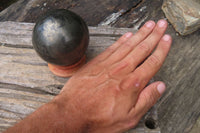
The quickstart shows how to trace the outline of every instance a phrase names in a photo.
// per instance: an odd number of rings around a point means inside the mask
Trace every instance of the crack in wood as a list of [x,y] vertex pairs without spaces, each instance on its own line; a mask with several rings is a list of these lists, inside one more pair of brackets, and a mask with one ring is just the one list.
[[27,65],[38,66],[48,66],[47,63],[34,63],[30,62],[16,61],[11,61],[14,63]]
[[7,98],[16,99],[21,100],[32,101],[44,103],[46,103],[50,100],[44,98],[31,96],[24,95],[20,94],[11,93],[7,94],[9,93],[4,93],[0,92],[0,97]]
[[33,49],[33,46],[27,45],[15,44],[16,45],[5,43],[0,43],[0,46],[8,47],[17,48],[23,49],[21,48],[26,49]]
[[141,4],[144,0],[139,0],[141,1],[137,1],[139,2],[133,6],[128,10],[122,14],[119,18],[119,20],[121,16],[124,15],[128,14],[129,12],[133,10]]
[[118,12],[117,13],[113,13],[110,15],[100,23],[99,22],[98,26],[104,26],[115,25],[113,24],[117,23],[118,20],[123,16],[127,14],[142,3],[142,0],[139,0],[141,1],[137,1],[139,2],[135,4],[130,8],[126,10],[122,9]]
[[[11,90],[21,91],[26,92],[30,92],[36,94],[50,95],[55,96],[56,94],[48,92],[49,91],[45,91],[39,88],[35,87],[36,88],[27,87],[19,85],[13,84],[4,83],[0,82],[0,88],[3,88]],[[61,88],[59,87],[63,85],[57,85],[58,86],[54,85],[52,86],[57,87]]]
[[99,37],[119,37],[123,35],[121,34],[95,34],[91,33],[90,36]]
[[[2,120],[2,119],[10,119],[10,120],[17,119],[17,118],[21,118],[21,115],[25,115],[18,112],[15,112],[15,111],[11,111],[7,109],[2,109],[2,108],[0,108],[0,120]],[[9,117],[2,115],[2,112],[5,112],[11,115],[10,116],[13,115],[17,116],[15,117],[15,118],[12,117]],[[8,121],[4,120],[5,122],[4,122],[4,125],[5,123],[10,123],[10,122],[8,122]],[[15,122],[13,122],[13,125]],[[16,118],[16,117],[18,117]]]

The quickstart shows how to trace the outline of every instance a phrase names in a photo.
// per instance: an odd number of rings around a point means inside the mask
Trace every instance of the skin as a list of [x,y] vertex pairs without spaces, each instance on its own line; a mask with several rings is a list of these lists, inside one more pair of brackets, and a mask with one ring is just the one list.
[[44,105],[26,118],[4,133],[41,133],[45,132],[52,133],[74,133],[78,132],[105,133],[118,133],[123,132],[131,128],[135,127],[141,118],[156,102],[164,92],[166,88],[164,82],[158,81],[146,86],[149,81],[156,73],[160,68],[164,61],[170,48],[172,41],[170,35],[163,35],[167,27],[167,22],[164,20],[160,20],[156,25],[154,21],[149,21],[135,34],[127,33],[123,36],[106,50],[79,70],[64,86],[60,94],[55,97],[52,101]]

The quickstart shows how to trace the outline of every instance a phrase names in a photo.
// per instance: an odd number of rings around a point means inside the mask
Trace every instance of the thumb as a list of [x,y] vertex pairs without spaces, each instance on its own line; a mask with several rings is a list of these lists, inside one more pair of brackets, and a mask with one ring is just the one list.
[[139,119],[154,105],[164,92],[166,89],[166,87],[164,83],[159,81],[157,82],[155,82],[151,84],[145,88],[143,89],[138,98],[138,100],[135,106],[130,113],[132,112],[135,114],[131,114],[137,116]]

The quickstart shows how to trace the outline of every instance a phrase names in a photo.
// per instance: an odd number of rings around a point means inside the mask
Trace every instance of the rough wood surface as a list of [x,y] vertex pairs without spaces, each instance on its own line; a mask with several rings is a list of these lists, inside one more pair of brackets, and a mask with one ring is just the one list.
[[[0,23],[0,84],[0,131],[5,129],[11,126],[19,120],[23,118],[32,112],[40,106],[45,103],[52,99],[60,90],[64,84],[67,80],[67,78],[60,78],[54,75],[48,70],[47,63],[42,60],[36,53],[32,47],[31,39],[32,31],[34,24],[30,23],[2,22],[4,23]],[[87,59],[90,60],[104,50],[114,42],[120,36],[128,31],[135,32],[135,29],[120,28],[122,29],[107,28],[89,27],[90,33],[90,43],[89,47],[87,51]],[[156,108],[153,108],[145,117],[140,123],[137,128],[129,131],[129,133],[141,133],[141,131],[152,133],[159,133],[160,130],[158,126],[155,130],[151,130],[145,127],[145,120],[152,119],[157,120]]]
[[[1,62],[0,67],[5,69],[0,69],[0,82],[11,84],[16,84],[34,88],[37,87],[41,88],[45,87],[44,90],[50,93],[54,93],[55,90],[51,90],[51,86],[53,87],[65,83],[67,79],[59,78],[54,76],[48,71],[47,64],[43,60],[38,57],[33,49],[32,44],[32,31],[34,24],[28,23],[3,22],[0,26],[0,39],[1,47],[0,51],[1,57]],[[91,39],[90,37],[90,45],[87,52],[87,59],[89,60],[93,58],[104,50],[115,41],[116,41],[119,36],[128,31],[135,32],[135,29],[129,29],[123,28],[119,29],[107,28],[89,27]],[[9,66],[13,66],[15,70],[11,71],[12,67]],[[13,79],[17,79],[16,81],[11,80]],[[40,81],[43,84],[39,84]]]
[[[132,8],[137,6],[142,0],[123,0],[123,2],[120,0],[68,0],[50,0],[52,1],[46,0],[19,0],[19,1],[0,13],[0,20],[3,21],[7,20],[14,21],[16,21],[35,22],[35,20],[48,10],[54,9],[57,8],[62,8],[71,10],[78,13],[87,21],[89,25],[95,25],[99,23],[106,18],[108,14],[111,14],[117,12],[121,10],[123,12],[121,13],[126,13],[128,11]],[[40,12],[40,14],[37,13]]]
[[6,21],[29,22],[33,22],[35,23],[38,18],[46,12],[53,9],[57,9],[61,8],[68,9],[80,15],[87,23],[87,24],[91,26],[106,25],[117,27],[127,27],[125,28],[135,27],[137,28],[147,20],[149,19],[158,20],[158,19],[162,13],[160,9],[161,3],[162,5],[162,0],[105,0],[50,0],[52,1],[46,0],[19,0],[15,3],[1,12],[0,13],[0,21]]
[[[173,28],[169,22],[167,33],[172,35],[174,41],[171,50],[167,59],[165,63],[158,74],[156,75],[154,79],[159,80],[166,82],[168,90],[162,98],[157,105],[158,110],[159,124],[162,133],[188,133],[200,115],[200,96],[199,98],[200,90],[200,63],[199,65],[200,55],[199,53],[200,49],[200,30],[193,33],[184,37],[180,36]],[[4,21],[11,20],[16,21],[35,22],[36,18],[47,10],[54,8],[67,8],[74,11],[79,14],[82,14],[85,10],[87,11],[88,14],[93,14],[89,16],[85,15],[81,15],[86,21],[90,25],[106,25],[117,27],[131,27],[137,29],[146,21],[150,19],[156,21],[162,18],[165,18],[164,14],[161,9],[162,4],[164,0],[143,0],[137,4],[132,4],[133,0],[126,1],[125,3],[124,0],[110,0],[118,3],[118,5],[125,5],[118,8],[114,8],[118,10],[113,10],[109,7],[114,7],[112,3],[101,4],[102,0],[94,6],[104,14],[99,20],[99,14],[90,10],[86,10],[88,8],[87,3],[81,2],[83,0],[60,0],[56,2],[55,0],[52,3],[54,4],[49,4],[50,1],[41,0],[27,0],[26,3],[17,3],[17,5],[12,5],[8,10],[0,13],[0,21]],[[36,1],[41,5],[30,6],[32,1]],[[127,12],[120,15],[124,8]],[[90,0],[91,5],[95,0]],[[109,8],[111,12],[106,12]],[[27,11],[29,15],[24,15]],[[72,4],[78,2],[80,4]],[[129,9],[127,7],[134,6]],[[130,4],[125,4],[128,2]],[[11,45],[7,45],[8,47]],[[196,0],[198,2],[200,1]]]

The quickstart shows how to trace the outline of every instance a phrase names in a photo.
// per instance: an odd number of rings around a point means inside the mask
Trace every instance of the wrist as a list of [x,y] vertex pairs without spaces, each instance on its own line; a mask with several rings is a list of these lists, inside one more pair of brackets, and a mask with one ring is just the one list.
[[68,132],[72,133],[77,132],[84,132],[85,127],[86,123],[80,110],[77,109],[73,103],[74,102],[69,102],[65,97],[63,98],[59,95],[60,96],[56,96],[51,102],[46,105],[48,106],[52,106],[53,110],[54,113],[55,111],[55,117],[56,119],[55,126],[60,127],[62,128],[64,132]]

